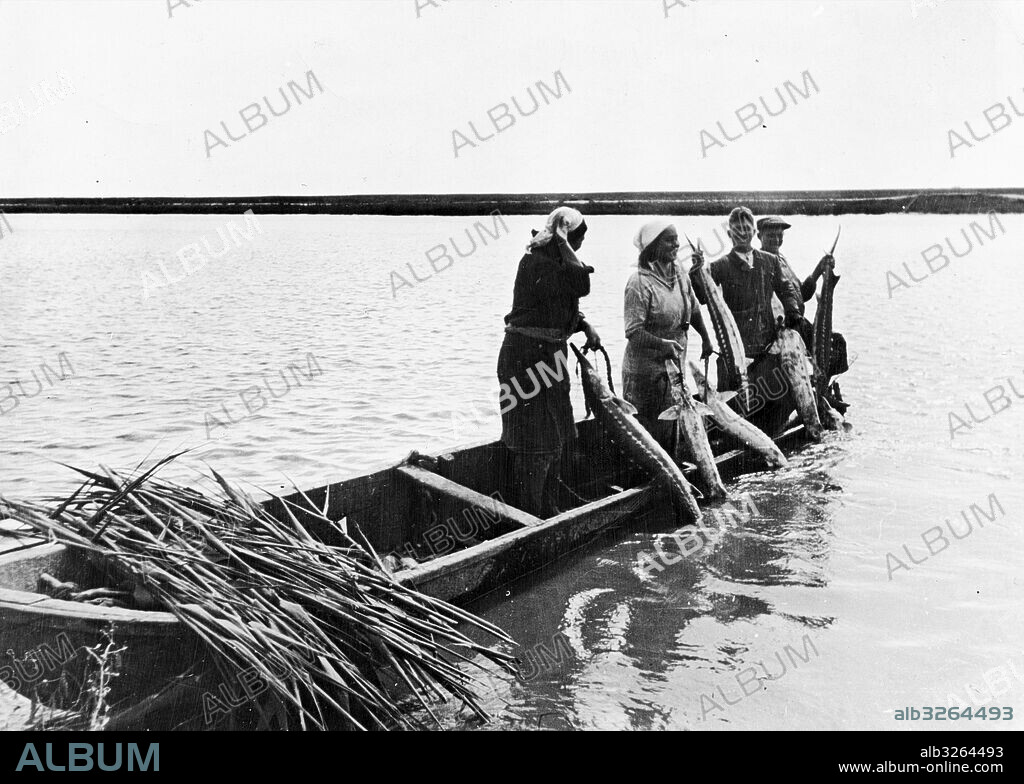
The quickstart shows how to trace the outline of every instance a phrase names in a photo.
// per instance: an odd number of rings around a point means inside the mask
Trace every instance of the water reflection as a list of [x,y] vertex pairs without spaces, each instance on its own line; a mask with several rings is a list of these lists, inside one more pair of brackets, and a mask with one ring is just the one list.
[[[761,662],[776,679],[793,669],[781,655],[787,644],[799,651],[804,634],[820,635],[835,619],[812,608],[825,606],[815,596],[828,585],[835,510],[840,505],[841,485],[826,466],[842,451],[841,435],[812,455],[798,456],[786,471],[742,477],[731,490],[732,497],[749,497],[748,515],[726,517],[720,537],[701,552],[683,558],[666,525],[650,524],[512,586],[474,607],[507,629],[527,652],[561,637],[572,654],[548,669],[531,665],[529,679],[512,684],[502,696],[520,726],[639,729],[695,727],[703,718],[699,692],[713,692],[716,681]],[[654,553],[657,544],[670,562],[661,570],[637,568],[639,556]]]

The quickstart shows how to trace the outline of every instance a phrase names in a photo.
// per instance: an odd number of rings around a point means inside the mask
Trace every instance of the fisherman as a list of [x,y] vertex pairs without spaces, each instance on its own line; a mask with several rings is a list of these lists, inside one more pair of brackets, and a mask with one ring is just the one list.
[[575,209],[560,206],[548,216],[543,231],[535,232],[519,265],[514,285],[512,310],[505,318],[505,337],[498,357],[497,374],[501,390],[502,440],[511,452],[510,488],[517,497],[517,507],[544,519],[558,514],[557,489],[563,452],[575,444],[575,423],[570,398],[570,374],[568,370],[568,340],[573,333],[584,332],[588,350],[601,347],[601,338],[579,310],[579,299],[589,294],[592,267],[582,263],[575,254],[583,243],[587,227],[582,215]]
[[[834,270],[835,261],[832,255],[827,253],[821,258],[810,276],[801,282],[789,265],[788,261],[780,251],[785,230],[791,228],[791,224],[777,216],[762,217],[757,222],[757,231],[762,250],[777,256],[781,262],[780,267],[791,282],[800,291],[800,309],[801,322],[798,329],[807,347],[813,349],[813,325],[804,315],[804,304],[815,296],[818,281],[827,269]],[[830,368],[827,369],[829,379],[848,370],[847,349],[845,338],[839,332],[833,332]],[[826,394],[830,404],[841,413],[845,413],[848,404],[843,403],[836,384]]]
[[681,369],[686,367],[688,329],[692,325],[702,339],[702,359],[710,356],[714,350],[689,278],[676,264],[680,243],[676,227],[666,220],[655,220],[644,225],[635,236],[634,243],[640,253],[636,270],[626,284],[624,302],[626,347],[622,367],[623,397],[637,409],[639,421],[671,453],[674,421],[658,420],[660,414],[674,404],[665,371],[665,359],[676,359]]
[[[754,389],[778,387],[780,381],[770,382],[769,377],[782,378],[778,356],[767,352],[775,337],[776,326],[772,305],[772,293],[778,297],[783,307],[785,327],[800,327],[802,304],[798,287],[784,271],[777,256],[751,247],[755,231],[755,221],[752,213],[747,207],[737,207],[731,211],[728,221],[728,234],[733,246],[729,254],[709,264],[708,270],[714,282],[721,286],[723,297],[734,317],[741,336],[746,356],[751,362],[747,369],[750,387]],[[783,424],[795,407],[781,389],[774,400],[768,401],[758,410],[747,412],[747,419],[771,435]],[[693,274],[704,264],[703,254],[696,250],[692,257],[691,277],[698,300],[706,305],[707,296],[702,287],[700,277]],[[720,367],[719,378],[725,373]]]

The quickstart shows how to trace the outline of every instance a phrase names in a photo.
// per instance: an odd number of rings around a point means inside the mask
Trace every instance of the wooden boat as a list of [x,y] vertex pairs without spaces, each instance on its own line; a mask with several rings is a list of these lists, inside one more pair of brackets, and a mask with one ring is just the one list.
[[[267,502],[268,509],[281,518],[286,503],[302,523],[331,543],[331,535],[310,511],[313,505],[333,520],[346,519],[350,533],[355,525],[381,555],[393,552],[408,567],[395,570],[394,579],[425,594],[462,604],[540,568],[589,543],[610,529],[651,519],[666,529],[675,526],[668,493],[612,448],[596,420],[580,421],[577,448],[563,468],[564,485],[559,505],[567,511],[543,521],[500,500],[513,497],[500,483],[508,453],[501,441],[473,445],[434,457],[412,456],[400,465]],[[201,654],[199,644],[171,613],[100,607],[56,599],[38,592],[37,581],[42,571],[85,587],[99,584],[100,577],[81,556],[62,546],[0,535],[0,679],[26,696],[44,696],[54,688],[58,671],[73,669],[72,660],[85,658],[81,648],[101,642],[104,630],[113,627],[116,643],[127,646],[108,700],[113,704],[150,693],[169,677],[185,671]],[[715,450],[723,478],[764,467],[752,453],[720,447]],[[776,439],[784,446],[801,442],[804,429],[797,424]]]

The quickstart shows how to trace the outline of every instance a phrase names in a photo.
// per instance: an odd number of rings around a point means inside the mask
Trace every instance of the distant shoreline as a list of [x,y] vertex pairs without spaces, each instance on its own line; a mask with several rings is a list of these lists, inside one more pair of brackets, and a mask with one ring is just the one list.
[[915,213],[1024,213],[1024,188],[992,188],[967,190],[884,190],[739,192],[633,192],[536,194],[446,194],[222,197],[0,198],[0,212],[13,213],[207,214],[212,213],[238,214],[251,208],[257,214],[433,215],[441,216],[485,215],[497,210],[505,214],[546,214],[560,204],[575,206],[588,215],[626,214],[721,215],[740,204],[750,207],[756,214],[811,215]]

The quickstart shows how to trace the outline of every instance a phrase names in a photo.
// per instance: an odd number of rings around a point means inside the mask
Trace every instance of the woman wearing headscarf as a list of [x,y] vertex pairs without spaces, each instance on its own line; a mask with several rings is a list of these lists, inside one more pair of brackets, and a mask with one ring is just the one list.
[[575,209],[560,207],[549,215],[543,230],[535,233],[520,262],[514,286],[512,310],[505,318],[505,337],[498,357],[497,374],[501,391],[502,440],[511,452],[511,483],[519,508],[544,519],[558,513],[557,484],[562,453],[576,441],[575,424],[571,405],[567,341],[573,333],[584,332],[589,349],[601,346],[598,333],[587,323],[579,309],[579,299],[590,293],[590,275],[594,268],[583,264],[574,253],[582,246],[587,227],[582,215]]
[[688,276],[677,266],[676,259],[680,245],[676,227],[665,220],[656,220],[643,225],[633,241],[640,252],[637,269],[626,284],[624,303],[625,335],[628,341],[623,361],[623,397],[638,410],[638,419],[664,447],[671,447],[674,422],[658,419],[659,414],[672,405],[671,392],[667,382],[664,363],[666,359],[678,359],[681,368],[685,368],[688,329],[692,324],[702,339],[702,358],[710,356],[714,350]]

